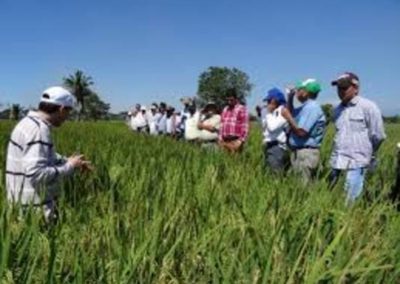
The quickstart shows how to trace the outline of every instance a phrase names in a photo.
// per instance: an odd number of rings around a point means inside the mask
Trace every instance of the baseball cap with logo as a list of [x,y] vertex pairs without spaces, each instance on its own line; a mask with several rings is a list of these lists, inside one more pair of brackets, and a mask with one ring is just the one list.
[[66,89],[62,87],[56,86],[55,87],[51,87],[43,91],[40,101],[41,102],[43,102],[51,104],[65,107],[74,108],[75,104],[75,99],[73,95]]
[[296,89],[303,89],[309,93],[316,94],[317,94],[321,91],[321,87],[317,80],[312,78],[309,78],[296,84]]
[[340,88],[346,88],[346,89],[352,85],[357,86],[359,86],[359,79],[357,75],[353,73],[349,72],[346,72],[341,75],[335,80],[331,82],[332,87],[333,86],[336,86]]

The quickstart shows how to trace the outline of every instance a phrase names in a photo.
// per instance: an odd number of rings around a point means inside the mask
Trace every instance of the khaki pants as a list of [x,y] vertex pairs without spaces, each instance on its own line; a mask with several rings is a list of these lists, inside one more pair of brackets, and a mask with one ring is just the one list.
[[301,175],[302,179],[305,184],[309,182],[315,173],[318,167],[320,159],[320,149],[306,148],[302,149],[294,150],[293,151],[290,158],[293,171]]

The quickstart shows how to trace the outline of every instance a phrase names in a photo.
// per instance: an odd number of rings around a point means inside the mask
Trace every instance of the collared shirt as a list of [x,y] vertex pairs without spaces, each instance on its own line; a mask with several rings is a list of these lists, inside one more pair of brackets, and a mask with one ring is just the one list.
[[198,138],[200,133],[198,127],[198,123],[200,118],[200,114],[199,112],[195,112],[193,115],[189,114],[188,115],[185,120],[184,125],[185,123],[184,130],[185,128],[184,135],[185,139],[188,140],[193,140]]
[[362,97],[356,96],[346,105],[341,104],[336,107],[334,113],[334,120],[336,131],[331,158],[331,166],[335,169],[352,169],[366,167],[369,165],[374,151],[386,137],[384,130],[382,115],[376,104],[369,100]]
[[221,118],[221,126],[219,134],[219,139],[223,139],[224,137],[235,136],[239,138],[243,142],[247,139],[249,127],[249,116],[246,107],[240,104],[236,104],[231,110],[229,107],[225,107],[222,113]]
[[38,205],[44,202],[52,200],[57,194],[58,189],[57,183],[63,176],[67,176],[73,172],[73,167],[67,163],[65,158],[56,153],[51,137],[51,125],[42,118],[39,113],[31,111],[28,115],[19,122],[12,132],[7,152],[6,169],[6,179],[7,197],[10,202],[20,202],[23,204],[33,203]]
[[282,113],[283,106],[280,106],[271,113],[270,112],[264,113],[262,119],[263,137],[264,135],[263,141],[264,143],[273,142],[277,141],[280,144],[285,144],[287,139],[286,132],[287,127],[288,123],[281,113]]
[[137,130],[138,128],[142,128],[147,126],[148,124],[146,115],[141,112],[138,112],[136,115],[132,116],[132,128],[133,130]]
[[320,148],[325,133],[326,125],[326,119],[323,111],[320,105],[316,101],[312,99],[308,99],[302,106],[294,110],[294,118],[296,121],[298,128],[302,128],[304,130],[308,133],[308,137],[300,137],[296,135],[292,132],[290,133],[289,142],[290,146],[294,148],[302,148],[307,147],[316,148]]

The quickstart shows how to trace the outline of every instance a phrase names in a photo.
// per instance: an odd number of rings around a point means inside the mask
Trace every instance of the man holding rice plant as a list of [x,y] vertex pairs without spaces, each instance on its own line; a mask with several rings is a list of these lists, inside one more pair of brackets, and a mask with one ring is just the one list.
[[67,158],[56,153],[54,145],[52,141],[51,132],[52,128],[61,126],[68,117],[75,104],[74,98],[69,91],[61,87],[51,87],[44,91],[40,100],[38,111],[32,111],[16,125],[13,131],[8,145],[6,165],[6,181],[7,197],[9,202],[21,204],[23,209],[31,206],[43,209],[44,214],[46,221],[53,221],[56,217],[56,199],[59,192],[58,183],[62,178],[71,175],[75,169],[90,170],[91,166],[89,161],[85,160],[83,155],[75,154]]
[[350,72],[346,72],[330,83],[337,88],[337,92],[341,102],[335,109],[334,114],[334,120],[336,131],[331,158],[332,171],[330,177],[330,182],[332,186],[337,182],[339,175],[343,172],[346,178],[345,185],[345,190],[347,194],[347,202],[350,203],[360,196],[362,192],[366,173],[368,168],[374,169],[376,165],[376,154],[381,144],[386,137],[381,112],[375,103],[365,98],[359,96],[360,84],[358,76]]

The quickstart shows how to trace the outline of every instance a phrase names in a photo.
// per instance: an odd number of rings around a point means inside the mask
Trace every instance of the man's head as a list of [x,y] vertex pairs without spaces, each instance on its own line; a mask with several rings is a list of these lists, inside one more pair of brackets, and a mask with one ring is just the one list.
[[192,98],[188,97],[184,97],[180,99],[180,101],[184,106],[184,108],[187,108],[194,102]]
[[237,92],[235,88],[230,88],[232,89],[228,89],[226,95],[226,99],[228,107],[232,108],[236,106],[239,102],[239,98]]
[[310,78],[300,82],[296,85],[296,91],[297,89],[296,95],[298,100],[302,103],[308,100],[309,99],[315,99],[317,98],[320,91],[321,91],[321,87],[317,80],[312,78]]
[[141,109],[142,114],[145,114],[146,112],[146,107],[145,106],[141,106],[140,111]]
[[218,108],[217,104],[211,101],[209,101],[205,106],[203,111],[204,113],[209,115],[218,114]]
[[359,91],[359,87],[360,85],[358,76],[353,73],[349,72],[346,72],[338,77],[337,79],[331,82],[331,85],[337,87],[337,91],[338,95],[342,102],[342,103],[346,104],[351,101],[354,97],[358,95]]
[[75,99],[73,95],[67,90],[65,88],[56,86],[46,89],[42,94],[38,108],[41,112],[45,113],[48,117],[49,121],[53,126],[58,127],[62,125],[68,117],[75,105]]
[[150,107],[151,112],[154,114],[156,113],[158,108],[156,104],[152,104]]
[[160,113],[164,114],[165,113],[167,108],[167,104],[164,102],[160,102],[159,107],[159,109]]
[[263,100],[267,105],[266,105],[269,111],[271,112],[273,111],[280,106],[286,104],[286,101],[285,96],[282,91],[277,88],[273,88],[268,91],[267,96],[265,96]]

